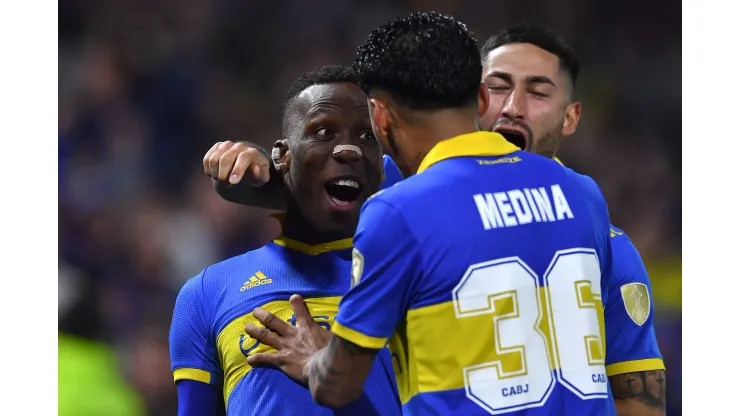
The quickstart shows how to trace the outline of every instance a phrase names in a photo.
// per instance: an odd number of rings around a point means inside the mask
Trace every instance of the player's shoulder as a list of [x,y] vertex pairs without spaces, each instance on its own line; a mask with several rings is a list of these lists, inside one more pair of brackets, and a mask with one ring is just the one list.
[[617,258],[617,256],[626,257],[635,257],[639,259],[640,257],[636,247],[625,231],[611,224],[610,225],[610,236],[612,251]]
[[612,260],[611,270],[607,277],[607,279],[610,285],[618,285],[630,283],[641,283],[649,286],[649,277],[645,265],[639,252],[635,245],[624,231],[610,224],[610,241]]
[[563,165],[557,160],[552,161],[560,165],[567,178],[582,187],[586,193],[595,198],[603,201],[604,197],[599,186],[594,179],[587,175],[579,173],[568,167]]
[[373,195],[367,200],[363,209],[364,210],[371,206],[374,210],[393,211],[402,211],[424,203],[424,196],[429,195],[430,185],[429,177],[424,175],[413,175],[394,185],[381,190]]
[[245,273],[249,273],[258,265],[272,262],[275,254],[269,245],[227,259],[209,266],[204,269],[197,275],[189,279],[182,288],[180,292],[180,296],[189,296],[191,292],[198,292],[201,297],[207,298],[222,293],[224,288],[232,286],[236,283],[240,283],[243,279]]

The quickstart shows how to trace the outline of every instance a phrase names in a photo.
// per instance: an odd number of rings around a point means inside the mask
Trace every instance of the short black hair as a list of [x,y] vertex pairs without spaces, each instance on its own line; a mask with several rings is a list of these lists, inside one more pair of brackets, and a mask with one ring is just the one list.
[[539,27],[528,24],[519,24],[502,29],[487,40],[481,50],[481,55],[483,59],[487,59],[488,55],[494,50],[504,45],[519,43],[527,43],[538,47],[558,57],[560,64],[560,68],[565,71],[570,78],[573,87],[575,86],[579,73],[579,62],[575,53],[569,45],[558,35],[552,30]]
[[395,19],[372,31],[365,43],[359,47],[353,67],[358,74],[360,87],[368,96],[374,90],[386,91],[398,104],[414,110],[432,110],[468,106],[477,102],[482,69],[480,54],[476,40],[464,24],[447,15],[436,12],[417,12]]
[[308,88],[315,85],[346,82],[356,84],[358,83],[358,78],[355,72],[351,66],[343,65],[323,65],[302,74],[290,87],[285,97],[283,104],[283,117],[295,98]]

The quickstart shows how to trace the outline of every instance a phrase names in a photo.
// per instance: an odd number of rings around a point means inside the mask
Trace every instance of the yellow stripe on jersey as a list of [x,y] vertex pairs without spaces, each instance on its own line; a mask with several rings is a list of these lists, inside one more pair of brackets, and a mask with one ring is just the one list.
[[[238,317],[231,321],[219,334],[217,338],[217,346],[220,362],[224,372],[224,400],[228,405],[228,398],[240,380],[253,369],[247,362],[247,356],[258,353],[275,352],[273,348],[260,343],[246,334],[244,330],[247,322],[257,326],[263,325],[250,313]],[[321,324],[325,322],[333,326],[335,317],[337,313],[340,297],[325,297],[304,299],[315,321]],[[261,308],[273,313],[281,320],[290,321],[294,316],[288,300],[280,300],[261,305]]]
[[[405,405],[415,394],[465,388],[463,368],[491,362],[500,362],[499,374],[504,378],[526,374],[528,370],[524,358],[526,351],[523,346],[503,346],[505,342],[494,334],[494,312],[457,318],[454,303],[450,301],[407,311],[405,328],[401,326],[389,343],[390,350],[398,356],[402,369],[396,372],[401,400]],[[548,312],[548,287],[539,287],[539,321],[535,328],[545,342],[550,368],[558,369],[557,348],[552,342],[550,318]],[[501,323],[505,321],[507,315],[514,319],[519,316],[518,308],[524,305],[513,296],[502,296],[490,301]],[[597,312],[600,336],[604,340],[603,308],[601,298],[580,287],[576,287],[584,304],[576,307],[584,309],[589,305]],[[603,345],[594,345],[592,337],[584,337],[579,344],[587,349],[594,363],[603,362]],[[571,345],[561,345],[561,348],[572,348]]]
[[182,368],[174,370],[173,375],[175,382],[182,380],[191,380],[201,382],[207,384],[211,384],[211,374],[208,372],[200,369],[190,368]]
[[311,255],[316,255],[332,251],[348,249],[353,247],[353,239],[349,238],[315,245],[311,245],[284,237],[280,237],[273,240],[275,244]]
[[657,370],[665,370],[665,366],[663,360],[658,358],[654,358],[650,359],[646,359],[621,362],[608,365],[606,367],[607,376],[611,377],[615,375],[630,373]]
[[369,336],[355,330],[345,327],[338,323],[335,323],[332,327],[332,332],[341,338],[353,343],[364,348],[377,349],[383,348],[387,342],[387,338]]
[[456,157],[471,156],[499,156],[508,154],[521,150],[507,141],[501,134],[492,132],[482,131],[460,135],[437,143],[427,155],[423,159],[416,173],[420,173],[436,163],[443,160]]
[[[327,252],[347,249],[353,247],[353,239],[349,238],[335,241],[312,245],[299,241],[288,238],[281,234],[279,237],[273,240],[275,244],[311,255],[317,255]],[[279,212],[269,215],[278,221],[283,229],[285,217],[285,212]]]

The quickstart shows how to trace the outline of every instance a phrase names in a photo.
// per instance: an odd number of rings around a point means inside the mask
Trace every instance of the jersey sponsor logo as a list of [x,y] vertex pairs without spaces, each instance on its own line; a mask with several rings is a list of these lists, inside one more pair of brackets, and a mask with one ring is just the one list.
[[353,248],[352,255],[352,265],[351,288],[357,285],[361,279],[364,267],[364,256],[355,248]]
[[629,316],[638,326],[642,326],[647,320],[650,314],[651,304],[648,290],[646,285],[642,283],[627,283],[629,284],[622,285],[620,289],[622,298],[626,311]]
[[514,157],[503,157],[498,159],[492,160],[476,160],[476,162],[480,165],[493,165],[505,163],[510,163],[508,164],[520,162],[522,160],[520,157],[516,156]]
[[262,272],[258,271],[253,276],[252,275],[248,281],[244,282],[243,286],[240,289],[240,291],[244,291],[255,287],[272,283],[272,279],[265,276]]
[[[252,338],[244,332],[239,338],[239,349],[244,356],[247,357],[258,347],[263,344],[259,341]],[[324,315],[316,315],[311,318],[320,326],[329,331],[331,331],[331,323],[333,322],[334,316]],[[295,327],[298,322],[294,313],[290,318],[284,320]],[[266,347],[271,351],[274,350],[270,347]]]

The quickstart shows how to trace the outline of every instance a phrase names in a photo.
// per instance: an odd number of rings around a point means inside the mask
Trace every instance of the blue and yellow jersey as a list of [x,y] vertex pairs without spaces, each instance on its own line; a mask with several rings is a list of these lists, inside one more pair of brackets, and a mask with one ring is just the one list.
[[381,191],[382,190],[391,186],[401,181],[403,177],[400,171],[397,166],[393,161],[387,154],[383,156],[384,179],[380,186]]
[[375,195],[364,205],[353,245],[353,287],[342,300],[333,330],[334,334],[366,348],[380,348],[388,343],[396,355],[397,377],[405,414],[608,415],[616,414],[607,378],[603,304],[611,302],[603,277],[612,266],[609,219],[605,201],[598,190],[583,184],[579,176],[552,160],[518,150],[497,133],[479,132],[440,142],[421,163],[419,173]]
[[612,253],[612,266],[607,275],[608,301],[604,306],[606,337],[606,368],[608,376],[634,372],[665,369],[655,333],[652,289],[646,268],[636,248],[627,235],[621,230],[613,226],[610,230]]
[[[665,369],[661,354],[658,346],[654,328],[653,293],[647,270],[637,249],[623,230],[611,225],[610,231],[612,255],[611,268],[603,278],[610,301],[604,305],[604,315],[606,342],[606,364],[607,376],[650,370]],[[400,172],[389,156],[385,155],[384,160],[384,167],[386,171],[386,179],[380,188],[388,188],[401,180]],[[594,192],[598,192],[598,186],[592,178],[574,172],[575,178],[580,178],[585,186],[592,187]],[[563,163],[556,158],[557,163]]]
[[[626,373],[665,369],[655,333],[652,289],[646,268],[637,249],[623,230],[611,225],[610,230],[612,257],[611,267],[603,278],[607,287],[609,301],[604,304],[604,312],[606,343],[606,363],[607,377]],[[598,186],[592,178],[584,175],[576,174],[586,186],[598,191]],[[555,159],[559,163],[563,163]]]
[[264,247],[209,267],[185,284],[177,298],[170,334],[171,363],[175,381],[192,380],[213,385],[222,391],[228,415],[313,415],[350,414],[354,416],[370,414],[392,415],[401,413],[389,350],[381,351],[366,383],[365,396],[375,407],[370,409],[362,399],[336,412],[315,404],[308,390],[294,382],[278,370],[249,367],[246,357],[251,354],[270,351],[268,347],[249,337],[244,330],[246,323],[261,325],[252,314],[255,307],[262,307],[295,326],[296,320],[287,300],[295,292],[303,295],[315,321],[329,330],[333,326],[340,298],[350,287],[351,255],[351,239],[315,246],[311,246],[287,239],[278,239]]

